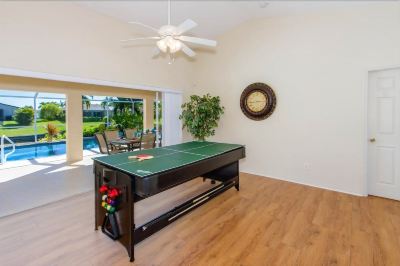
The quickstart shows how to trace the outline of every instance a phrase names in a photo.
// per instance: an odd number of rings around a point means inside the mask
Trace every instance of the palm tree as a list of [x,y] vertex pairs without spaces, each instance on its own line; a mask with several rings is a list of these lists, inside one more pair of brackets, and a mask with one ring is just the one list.
[[101,103],[101,105],[104,110],[108,107],[110,106],[110,102],[112,102],[113,98],[114,97],[110,97],[106,96],[105,98]]
[[82,95],[82,105],[83,109],[85,106],[87,110],[90,109],[91,103],[90,98],[94,99],[93,98],[93,96],[90,96]]
[[120,113],[124,111],[128,110],[132,111],[133,108],[132,103],[130,98],[126,98],[118,97],[117,98],[115,102],[112,102],[112,104],[114,108],[114,114]]

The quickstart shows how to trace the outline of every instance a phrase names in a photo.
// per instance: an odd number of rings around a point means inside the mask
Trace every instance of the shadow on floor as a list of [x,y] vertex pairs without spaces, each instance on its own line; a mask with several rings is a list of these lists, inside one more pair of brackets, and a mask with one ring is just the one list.
[[75,163],[68,163],[64,160],[47,162],[40,162],[36,160],[31,160],[31,164],[18,167],[14,167],[0,170],[0,217],[16,213],[36,207],[68,197],[92,190],[94,186],[92,174],[92,161],[90,157],[85,157],[83,160]]

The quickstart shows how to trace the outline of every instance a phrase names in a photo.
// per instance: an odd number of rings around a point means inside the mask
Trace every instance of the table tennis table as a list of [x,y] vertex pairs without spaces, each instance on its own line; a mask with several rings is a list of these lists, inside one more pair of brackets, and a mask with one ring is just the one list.
[[[94,158],[95,192],[95,230],[102,226],[102,231],[115,240],[119,241],[127,250],[131,261],[134,261],[134,245],[196,208],[230,188],[234,187],[239,191],[239,160],[245,157],[245,149],[244,145],[201,141],[193,141],[180,144],[145,150],[122,153]],[[199,177],[210,179],[214,182],[219,181],[217,185],[141,226],[135,227],[134,220],[134,203]],[[115,214],[115,221],[118,233],[111,235],[104,230],[104,224],[108,216],[107,211],[101,206],[102,196],[98,191],[100,187],[105,184],[118,188],[121,193],[118,208]],[[132,158],[140,154],[152,155],[153,159],[140,161]]]

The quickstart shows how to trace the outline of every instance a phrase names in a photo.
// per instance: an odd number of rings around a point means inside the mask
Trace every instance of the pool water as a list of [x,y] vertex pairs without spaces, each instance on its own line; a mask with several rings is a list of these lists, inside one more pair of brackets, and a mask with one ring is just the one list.
[[[7,161],[24,160],[57,155],[61,155],[66,153],[66,144],[64,140],[60,142],[52,143],[39,143],[27,145],[20,146],[16,146],[16,149],[14,153],[8,156]],[[98,148],[98,144],[94,138],[85,138],[83,141],[83,150],[89,150],[93,149]],[[5,148],[5,153],[11,152],[12,148],[10,147]]]

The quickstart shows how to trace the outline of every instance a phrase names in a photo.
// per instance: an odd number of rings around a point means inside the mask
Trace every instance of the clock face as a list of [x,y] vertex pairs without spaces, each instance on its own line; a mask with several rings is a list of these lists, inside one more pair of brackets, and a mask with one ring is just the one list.
[[267,95],[260,91],[254,91],[248,95],[246,102],[247,105],[250,110],[251,111],[255,113],[261,112],[267,105],[268,101]]
[[276,97],[274,92],[267,84],[261,83],[253,83],[247,87],[242,93],[240,100],[240,105],[243,112],[248,118],[255,120],[261,120],[265,119],[270,116],[273,112],[275,108],[276,104]]

